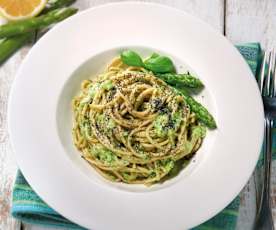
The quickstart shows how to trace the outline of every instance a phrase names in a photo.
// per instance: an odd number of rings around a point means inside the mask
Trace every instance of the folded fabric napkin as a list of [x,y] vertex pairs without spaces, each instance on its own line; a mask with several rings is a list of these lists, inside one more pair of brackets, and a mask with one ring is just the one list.
[[[12,207],[11,212],[14,217],[24,222],[34,224],[38,224],[42,225],[47,226],[59,227],[67,229],[85,229],[71,222],[60,215],[46,204],[32,189],[25,179],[19,170],[17,176],[13,190],[13,194]],[[192,229],[197,230],[215,230],[234,230],[236,226],[237,219],[239,212],[239,207],[240,201],[238,196],[235,200],[216,216],[210,220]],[[249,65],[254,75],[256,75],[261,53],[260,45],[257,43],[249,43],[251,44],[240,45],[236,46],[245,59]]]

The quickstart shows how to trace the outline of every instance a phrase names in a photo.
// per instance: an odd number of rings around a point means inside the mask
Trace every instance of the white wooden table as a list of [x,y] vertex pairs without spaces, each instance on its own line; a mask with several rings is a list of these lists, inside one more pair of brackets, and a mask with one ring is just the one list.
[[[227,37],[231,42],[236,43],[253,42],[257,41],[261,42],[263,48],[267,48],[276,47],[276,0],[140,0],[146,2],[154,2],[168,5],[185,11],[202,19],[207,22]],[[48,229],[31,225],[23,224],[10,216],[12,186],[15,178],[17,166],[13,156],[9,138],[7,131],[7,103],[11,85],[19,65],[26,54],[31,47],[25,47],[18,52],[8,61],[2,66],[0,66],[0,230],[44,230]],[[254,175],[242,191],[240,213],[238,220],[237,229],[245,230],[251,229],[255,214],[256,204],[256,188],[255,190],[256,175]],[[118,0],[78,0],[75,5],[81,10],[98,5],[113,2],[118,2]],[[276,224],[276,165],[274,161],[272,176],[272,188],[273,214]]]

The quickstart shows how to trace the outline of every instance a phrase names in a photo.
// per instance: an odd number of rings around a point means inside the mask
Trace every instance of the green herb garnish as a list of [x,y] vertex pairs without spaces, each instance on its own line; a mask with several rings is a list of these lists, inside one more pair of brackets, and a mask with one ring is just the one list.
[[175,69],[172,61],[169,57],[163,56],[158,55],[160,54],[154,53],[148,58],[148,59],[143,62],[142,58],[135,52],[131,50],[126,50],[121,53],[121,58],[123,62],[127,65],[132,66],[142,67],[155,73],[171,73],[175,71]]
[[151,55],[153,56],[146,60],[145,59],[144,65],[146,69],[150,70],[155,73],[171,73],[175,71],[175,69],[173,63],[170,58],[169,58],[165,56],[159,56]]
[[126,65],[133,66],[143,67],[144,65],[142,58],[135,52],[130,50],[127,50],[121,53],[121,58],[124,64],[125,63]]

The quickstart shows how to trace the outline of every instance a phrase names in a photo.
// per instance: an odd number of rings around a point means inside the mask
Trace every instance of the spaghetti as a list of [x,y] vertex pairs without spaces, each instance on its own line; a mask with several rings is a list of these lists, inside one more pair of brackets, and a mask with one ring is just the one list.
[[183,97],[177,94],[175,90],[159,79],[152,73],[140,67],[131,67],[123,64],[120,58],[115,58],[103,74],[92,80],[83,81],[80,94],[73,101],[74,122],[73,129],[73,138],[75,146],[80,150],[82,157],[104,177],[109,180],[131,184],[143,184],[148,185],[165,180],[176,166],[177,162],[193,155],[200,146],[205,135],[205,127],[200,125],[194,113],[191,112]]

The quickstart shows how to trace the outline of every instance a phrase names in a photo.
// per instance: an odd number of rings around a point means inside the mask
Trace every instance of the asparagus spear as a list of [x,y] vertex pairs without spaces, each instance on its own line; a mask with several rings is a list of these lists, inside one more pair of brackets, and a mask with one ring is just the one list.
[[42,14],[48,13],[50,11],[60,8],[69,6],[73,4],[76,0],[48,0],[47,4],[45,8],[41,13]]
[[213,117],[203,105],[202,105],[193,98],[187,94],[187,93],[185,90],[177,89],[177,93],[178,91],[184,98],[187,103],[190,107],[191,111],[193,111],[196,115],[199,120],[208,127],[212,129],[217,128],[216,123]]
[[1,40],[0,43],[0,65],[10,56],[19,48],[25,44],[27,42],[33,37],[33,33],[28,33],[20,35],[19,36]]
[[203,87],[203,85],[201,81],[197,78],[194,77],[189,74],[178,74],[167,73],[163,74],[154,74],[158,77],[170,85],[174,86],[177,88],[189,87],[190,88],[199,88]]
[[47,27],[52,24],[61,21],[77,12],[77,8],[60,8],[62,9],[57,9],[50,12],[44,15],[37,17],[7,24],[0,27],[0,38],[3,38],[17,35],[26,33]]
[[183,75],[185,74],[157,74],[156,76],[166,82],[167,84],[172,86],[176,93],[178,93],[182,95],[187,103],[190,107],[191,111],[193,111],[196,115],[199,120],[208,127],[212,129],[216,128],[217,127],[216,122],[212,115],[210,114],[206,108],[189,95],[183,86],[187,86],[190,85],[190,87],[194,86],[203,86],[203,85],[200,80],[189,75],[187,76],[190,76],[186,82],[186,79],[181,81],[175,79],[178,77],[176,76]]

